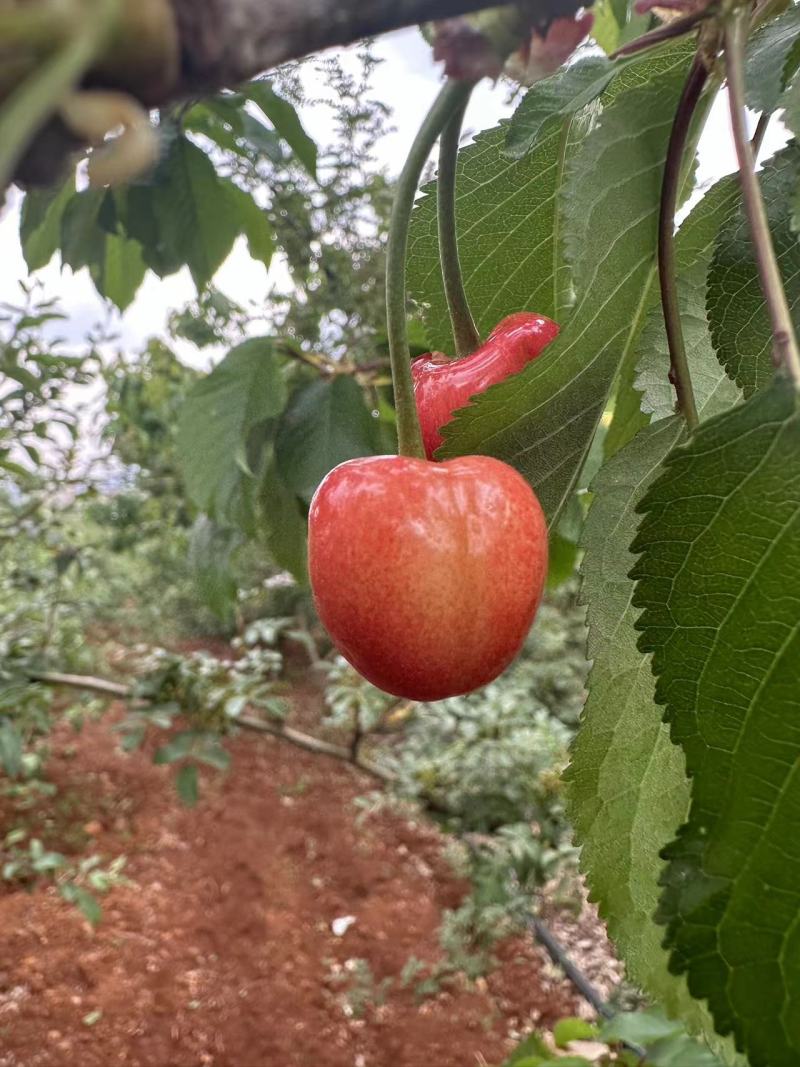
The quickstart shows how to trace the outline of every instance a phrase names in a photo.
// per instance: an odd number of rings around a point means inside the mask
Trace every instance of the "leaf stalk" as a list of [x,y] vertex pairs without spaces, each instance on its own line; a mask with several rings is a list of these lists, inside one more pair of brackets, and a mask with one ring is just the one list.
[[708,80],[708,71],[699,52],[692,64],[677,107],[669,139],[662,182],[658,230],[658,271],[663,315],[670,357],[669,378],[675,390],[678,407],[690,429],[696,427],[699,421],[686,350],[678,298],[674,227],[686,147],[693,117],[704,88]]
[[725,23],[724,44],[732,131],[738,160],[743,203],[751,234],[762,289],[771,323],[773,338],[773,358],[775,365],[784,367],[799,390],[800,388],[800,352],[773,244],[764,202],[755,169],[755,161],[747,130],[744,97],[744,54],[748,29],[748,13],[746,9],[739,8],[730,13]]

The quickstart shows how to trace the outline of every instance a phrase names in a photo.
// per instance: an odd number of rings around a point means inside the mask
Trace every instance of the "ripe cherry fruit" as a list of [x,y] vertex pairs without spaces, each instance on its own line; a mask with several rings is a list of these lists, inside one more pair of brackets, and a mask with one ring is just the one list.
[[507,316],[497,325],[483,345],[470,355],[458,360],[450,360],[439,352],[420,357],[411,364],[414,389],[426,454],[430,459],[442,442],[441,427],[451,420],[454,412],[468,403],[470,398],[523,369],[528,362],[537,357],[559,332],[559,326],[546,316],[523,312]]
[[315,493],[309,515],[309,571],[318,614],[341,653],[364,677],[387,692],[410,699],[431,701],[468,692],[496,678],[516,656],[532,623],[541,598],[547,570],[547,528],[543,512],[531,488],[513,468],[491,457],[471,456],[438,463],[402,456],[379,456],[346,462],[329,473]]

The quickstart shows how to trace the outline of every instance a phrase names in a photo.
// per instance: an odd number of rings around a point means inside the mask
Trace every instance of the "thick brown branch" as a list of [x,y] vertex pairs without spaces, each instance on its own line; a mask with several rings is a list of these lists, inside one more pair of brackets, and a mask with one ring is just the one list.
[[[367,37],[428,21],[448,18],[486,8],[502,6],[497,0],[208,0],[200,4],[195,0],[172,0],[179,31],[183,61],[177,95],[185,95],[236,84],[287,61],[335,46],[346,45]],[[574,13],[580,5],[573,0],[530,0],[538,21],[546,21],[558,15]]]

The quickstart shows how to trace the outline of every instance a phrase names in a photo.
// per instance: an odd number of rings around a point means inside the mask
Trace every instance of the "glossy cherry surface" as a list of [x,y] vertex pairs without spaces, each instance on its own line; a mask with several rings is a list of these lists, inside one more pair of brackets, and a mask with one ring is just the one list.
[[494,679],[516,656],[531,625],[542,594],[547,568],[547,530],[544,515],[532,489],[514,469],[491,457],[472,456],[439,463],[399,456],[381,456],[345,462],[327,475],[313,497],[309,518],[309,569],[315,602],[321,619],[340,652],[363,676],[385,691],[414,700],[436,700],[470,691]]
[[430,459],[442,442],[441,427],[450,421],[454,412],[468,403],[470,398],[523,369],[528,362],[537,357],[559,332],[559,326],[546,316],[524,312],[507,316],[498,324],[481,347],[464,359],[450,360],[439,352],[420,357],[412,363],[413,383],[426,454]]

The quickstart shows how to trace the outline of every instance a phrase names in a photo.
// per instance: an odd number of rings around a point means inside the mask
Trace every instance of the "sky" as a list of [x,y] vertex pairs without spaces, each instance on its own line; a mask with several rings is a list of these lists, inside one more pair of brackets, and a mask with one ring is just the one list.
[[[121,315],[110,311],[95,291],[86,271],[60,270],[57,258],[37,274],[48,296],[58,296],[69,319],[59,327],[59,334],[79,342],[95,323],[110,321],[121,347],[134,351],[149,337],[163,330],[169,312],[193,299],[196,294],[187,269],[162,281],[149,273],[133,304]],[[383,60],[374,76],[374,95],[392,106],[394,130],[378,146],[378,161],[391,173],[398,173],[418,126],[441,85],[441,72],[432,60],[430,48],[415,28],[386,35],[376,43],[375,54]],[[278,256],[269,270],[250,258],[243,240],[239,240],[213,281],[215,286],[240,303],[267,301],[270,291],[285,282],[286,272]],[[704,187],[735,168],[735,156],[729,132],[725,93],[718,96],[700,146],[698,180]],[[14,302],[19,299],[19,281],[28,277],[19,242],[19,195],[12,191],[0,221],[0,301]],[[463,127],[467,133],[487,128],[509,113],[506,87],[484,80],[473,93]],[[323,143],[329,135],[323,112],[309,108],[300,114],[311,136]],[[784,144],[787,136],[778,123],[772,123],[761,154],[766,157]],[[180,356],[200,366],[209,358],[194,351],[188,343],[181,346]]]

